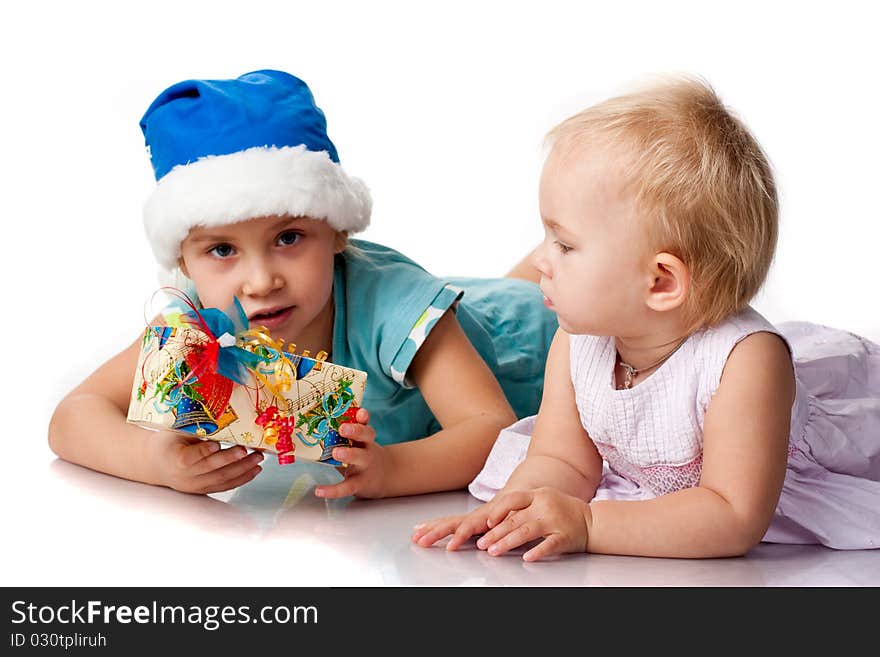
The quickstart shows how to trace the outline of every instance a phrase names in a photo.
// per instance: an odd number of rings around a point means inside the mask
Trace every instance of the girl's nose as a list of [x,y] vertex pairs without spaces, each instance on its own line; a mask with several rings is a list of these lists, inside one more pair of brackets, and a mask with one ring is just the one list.
[[257,297],[264,296],[284,286],[283,278],[276,273],[264,263],[258,263],[249,270],[248,274],[243,283],[242,290],[243,295]]

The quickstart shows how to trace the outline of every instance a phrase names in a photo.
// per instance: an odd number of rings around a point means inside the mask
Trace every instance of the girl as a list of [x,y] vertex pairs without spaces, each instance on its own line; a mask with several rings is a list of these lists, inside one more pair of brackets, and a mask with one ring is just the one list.
[[524,420],[502,433],[470,492],[489,502],[465,516],[438,519],[415,527],[413,541],[426,547],[451,534],[447,549],[455,550],[474,534],[483,534],[476,546],[495,556],[532,541],[540,541],[523,554],[527,562],[567,551],[667,557],[716,557],[742,555],[758,542],[817,543],[843,549],[880,546],[880,346],[850,334],[806,323],[774,327],[747,305],[762,284],[773,256],[777,233],[777,198],[770,167],[758,144],[707,85],[686,79],[605,102],[567,120],[550,133],[552,145],[540,182],[540,205],[547,238],[534,255],[547,305],[556,311],[560,326],[548,356],[545,391],[538,416]]
[[[325,349],[331,361],[368,372],[366,393],[356,421],[342,426],[340,433],[354,441],[353,447],[336,447],[334,457],[349,464],[342,483],[316,487],[316,494],[326,498],[395,496],[464,487],[479,471],[499,430],[515,419],[537,411],[547,349],[557,325],[534,283],[510,278],[491,280],[439,280],[392,248],[347,238],[368,226],[372,200],[363,182],[344,173],[324,120],[305,82],[281,71],[263,70],[231,80],[188,80],[168,88],[150,105],[141,122],[158,185],[145,206],[145,228],[155,256],[173,282],[206,307],[227,308],[236,295],[252,323],[268,327],[274,336],[314,353]],[[49,444],[61,458],[122,477],[201,494],[234,488],[257,476],[262,455],[237,446],[227,449],[169,432],[152,433],[124,422],[141,339],[103,365],[60,402],[49,425]]]

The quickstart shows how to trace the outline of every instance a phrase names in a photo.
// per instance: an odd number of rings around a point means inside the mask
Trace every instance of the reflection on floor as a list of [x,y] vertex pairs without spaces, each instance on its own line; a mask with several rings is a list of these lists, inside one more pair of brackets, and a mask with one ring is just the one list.
[[527,564],[521,560],[522,549],[503,557],[492,557],[470,544],[451,554],[440,545],[423,549],[409,542],[412,525],[430,518],[467,512],[480,503],[464,491],[381,500],[324,500],[313,496],[314,486],[342,480],[334,468],[314,463],[298,463],[281,468],[266,458],[264,470],[255,480],[236,490],[210,496],[185,495],[167,489],[125,481],[59,461],[53,462],[50,473],[73,505],[100,504],[110,523],[135,509],[143,520],[134,527],[145,527],[154,522],[173,544],[175,534],[197,530],[205,544],[228,543],[238,554],[285,555],[287,565],[273,570],[258,569],[246,580],[255,585],[307,585],[619,586],[880,586],[880,551],[834,551],[823,547],[761,544],[744,558],[699,560],[656,559],[597,555],[569,555],[545,562]]

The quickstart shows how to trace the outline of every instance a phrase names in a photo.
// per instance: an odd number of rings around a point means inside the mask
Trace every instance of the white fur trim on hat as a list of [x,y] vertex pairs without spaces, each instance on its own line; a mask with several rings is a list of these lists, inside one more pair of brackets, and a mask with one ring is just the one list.
[[305,216],[325,220],[335,229],[356,232],[364,230],[369,225],[372,202],[368,189],[360,179],[348,176],[339,164],[332,161],[326,151],[310,151],[302,145],[293,147],[256,147],[226,155],[205,157],[189,164],[175,167],[159,181],[144,207],[144,221],[147,235],[156,258],[163,267],[173,270],[177,265],[181,243],[193,226],[217,226],[269,215]]

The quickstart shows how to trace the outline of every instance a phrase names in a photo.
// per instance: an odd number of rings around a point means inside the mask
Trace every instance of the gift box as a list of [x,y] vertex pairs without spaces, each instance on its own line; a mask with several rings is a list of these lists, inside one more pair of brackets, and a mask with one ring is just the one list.
[[337,433],[340,425],[354,420],[364,395],[367,373],[328,362],[324,351],[312,356],[306,351],[296,355],[296,347],[272,338],[265,327],[249,327],[244,313],[236,299],[232,310],[197,309],[188,301],[189,311],[165,314],[164,324],[146,327],[133,383],[127,422],[152,429],[176,431],[188,435],[277,453],[279,463],[286,464],[301,459],[333,465],[344,465],[332,457],[332,448],[351,444]]

